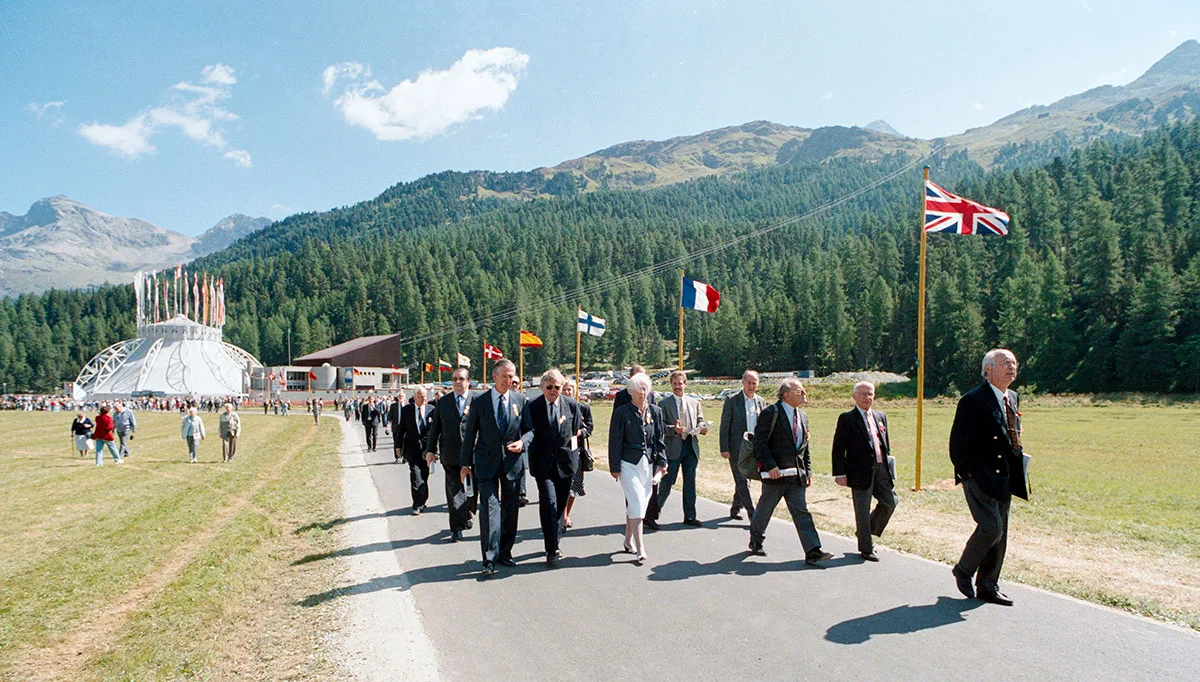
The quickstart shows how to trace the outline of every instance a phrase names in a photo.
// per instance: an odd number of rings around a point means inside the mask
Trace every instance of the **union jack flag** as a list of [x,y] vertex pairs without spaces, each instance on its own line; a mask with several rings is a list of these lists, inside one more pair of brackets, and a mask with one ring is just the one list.
[[959,234],[1007,235],[1010,218],[1007,213],[952,194],[931,181],[925,181],[925,232],[941,232]]

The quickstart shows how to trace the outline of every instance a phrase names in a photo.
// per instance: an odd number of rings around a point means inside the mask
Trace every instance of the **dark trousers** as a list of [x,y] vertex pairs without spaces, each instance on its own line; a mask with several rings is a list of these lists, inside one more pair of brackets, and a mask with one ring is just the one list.
[[773,480],[765,478],[762,483],[762,492],[752,519],[750,532],[752,545],[761,547],[765,538],[765,531],[776,507],[781,499],[786,503],[806,555],[820,548],[820,540],[811,515],[806,506],[806,487],[802,476],[791,476]]
[[[893,488],[887,463],[876,463],[870,488],[862,489],[852,489],[852,498],[856,524],[856,533],[859,551],[863,553],[873,552],[873,536],[881,536],[897,505],[897,497]],[[870,510],[872,498],[878,501],[874,511]]]
[[119,441],[119,446],[118,450],[119,454],[122,458],[129,456],[128,441],[131,435],[131,431],[127,431],[123,432],[117,432],[117,436]]
[[366,443],[369,451],[373,451],[376,449],[377,437],[377,427],[373,424],[364,424]]
[[974,576],[977,590],[998,592],[998,582],[1006,551],[1009,510],[1012,498],[1000,500],[992,497],[983,491],[974,480],[969,478],[963,481],[963,487],[967,502],[977,527],[968,540],[956,568],[961,573]]
[[477,480],[476,485],[480,494],[479,507],[479,528],[483,561],[488,564],[492,564],[501,559],[510,559],[515,542],[518,523],[518,511],[519,481],[500,478],[488,480]]
[[658,492],[655,519],[665,506],[681,469],[683,473],[683,512],[685,521],[697,518],[696,505],[697,494],[696,489],[696,475],[698,464],[698,456],[685,446],[685,454],[678,460],[668,462],[668,471],[660,483]]
[[446,495],[450,530],[462,532],[466,530],[471,517],[473,499],[467,496],[461,478],[461,467],[444,464]]
[[547,558],[553,558],[559,547],[559,542],[561,515],[570,492],[571,479],[547,478],[536,478],[538,491],[540,519]]
[[430,474],[430,466],[423,457],[418,456],[416,459],[408,462],[413,509],[424,507],[428,500],[429,494],[428,481]]
[[737,463],[738,453],[730,452],[729,463],[735,485],[735,490],[733,500],[731,507],[731,516],[736,515],[740,509],[745,509],[750,517],[753,517],[755,510],[750,491],[747,478],[740,472]]

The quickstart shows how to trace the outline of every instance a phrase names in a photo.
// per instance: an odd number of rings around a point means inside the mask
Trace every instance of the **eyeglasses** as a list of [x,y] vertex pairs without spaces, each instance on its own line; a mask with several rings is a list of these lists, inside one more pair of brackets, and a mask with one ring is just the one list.
[[547,385],[543,387],[549,390],[559,390],[563,387],[559,385]]

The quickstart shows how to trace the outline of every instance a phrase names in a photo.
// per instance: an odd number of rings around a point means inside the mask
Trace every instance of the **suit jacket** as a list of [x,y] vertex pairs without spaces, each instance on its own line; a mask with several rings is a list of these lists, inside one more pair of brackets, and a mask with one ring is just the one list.
[[386,411],[386,423],[395,433],[399,433],[398,429],[400,425],[402,416],[401,414],[403,403],[398,401],[391,402]]
[[669,461],[677,461],[683,458],[686,453],[685,448],[689,449],[698,458],[700,453],[698,436],[694,436],[689,439],[679,436],[674,432],[673,427],[676,423],[682,424],[683,420],[678,401],[683,400],[683,408],[691,413],[692,417],[691,425],[695,426],[703,419],[702,406],[698,400],[688,397],[679,398],[672,393],[659,400],[658,405],[663,410],[663,417],[666,428],[665,434],[666,456]]
[[[990,384],[986,382],[960,397],[951,431],[949,447],[957,484],[968,478],[973,478],[985,493],[996,499],[1008,499],[1012,494],[1028,500],[1028,492],[1024,474],[1021,448],[1014,448],[1008,435],[1003,411]],[[1019,396],[1015,391],[1007,390],[1007,396],[1015,411],[1019,412]],[[1021,419],[1018,413],[1016,428],[1020,429]]]
[[[732,457],[736,457],[740,451],[743,440],[743,435],[748,431],[745,411],[746,399],[744,391],[740,391],[735,395],[729,398],[724,402],[719,430],[719,452],[730,452]],[[758,412],[760,416],[766,407],[766,402],[760,395],[755,395],[753,400],[758,406]]]
[[781,401],[767,407],[759,416],[754,434],[755,454],[761,471],[768,471],[777,467],[781,469],[798,468],[803,476],[811,478],[811,462],[809,444],[809,430],[807,414],[800,410],[801,440],[798,446],[795,441],[790,423]]
[[667,465],[664,438],[666,429],[661,410],[657,405],[649,404],[647,408],[647,418],[643,419],[631,401],[614,410],[610,423],[608,446],[608,454],[609,468],[611,472],[620,472],[622,460],[636,465],[645,457],[649,457],[653,468]]
[[464,430],[462,449],[460,455],[461,466],[472,467],[476,480],[494,480],[503,476],[510,480],[518,480],[524,475],[525,465],[521,452],[509,453],[505,447],[510,442],[521,440],[527,450],[532,440],[532,433],[521,433],[522,414],[526,406],[526,398],[513,390],[508,391],[510,412],[505,433],[500,433],[492,403],[494,388],[479,394],[472,402]]
[[437,453],[444,466],[460,467],[460,457],[464,427],[474,397],[469,391],[466,395],[463,415],[459,415],[456,400],[456,395],[453,391],[434,402],[434,417],[425,451]]
[[560,420],[556,423],[549,422],[548,402],[544,396],[539,396],[528,402],[522,418],[521,432],[532,432],[532,441],[529,447],[529,470],[535,478],[572,479],[579,466],[579,440],[575,439],[573,448],[572,439],[584,428],[579,404],[572,399],[564,396],[559,397]]
[[[846,476],[849,487],[857,489],[869,489],[873,486],[875,467],[875,452],[867,430],[867,426],[859,409],[855,407],[839,416],[833,441],[832,452],[832,472],[834,476]],[[875,422],[880,438],[881,453],[885,464],[890,453],[890,442],[886,414],[877,410],[871,410],[871,418]],[[893,483],[888,473],[889,485]]]
[[427,403],[419,408],[415,403],[410,402],[400,409],[399,433],[402,439],[402,455],[409,464],[417,464],[422,460],[428,441],[434,418],[433,404]]
[[580,409],[584,432],[581,437],[580,446],[585,447],[590,446],[590,438],[594,431],[594,424],[591,406],[587,403],[577,402]]
[[381,415],[377,406],[364,402],[361,406],[359,412],[359,419],[364,425],[377,426],[381,420]]

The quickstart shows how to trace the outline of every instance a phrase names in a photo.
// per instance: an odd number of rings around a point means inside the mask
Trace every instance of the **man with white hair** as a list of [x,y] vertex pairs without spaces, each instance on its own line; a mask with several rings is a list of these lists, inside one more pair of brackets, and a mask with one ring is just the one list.
[[128,442],[132,440],[137,428],[137,422],[133,410],[121,400],[116,400],[114,404],[115,411],[113,418],[115,432],[119,440],[119,453],[122,459],[130,456]]
[[430,473],[431,463],[424,457],[434,418],[433,406],[427,402],[427,392],[424,386],[416,386],[411,401],[400,409],[400,418],[396,440],[401,444],[400,453],[409,466],[412,501],[412,515],[419,515],[424,511],[429,495],[428,481]]
[[757,424],[758,416],[766,407],[765,400],[756,394],[760,379],[758,372],[748,369],[743,373],[742,380],[743,390],[726,400],[722,410],[719,432],[719,446],[721,456],[729,461],[732,474],[735,484],[734,496],[730,511],[730,520],[741,519],[740,511],[744,508],[750,518],[754,516],[754,507],[747,480],[738,469],[737,461],[746,436],[753,433]]
[[1018,394],[1008,388],[1017,378],[1018,363],[1013,353],[1006,349],[992,349],[983,358],[981,372],[986,381],[959,400],[950,435],[949,447],[956,483],[961,483],[972,515],[977,525],[953,571],[958,589],[967,597],[1010,607],[1013,601],[999,591],[998,582],[1006,551],[1009,512],[1012,495],[1028,500],[1028,489],[1024,469]]
[[[872,536],[881,536],[897,504],[890,464],[890,442],[886,413],[872,409],[875,393],[874,385],[864,381],[855,385],[853,391],[854,408],[839,416],[833,441],[832,454],[832,471],[836,484],[851,488],[859,552],[864,560],[874,562],[879,560],[874,548]],[[878,501],[874,511],[870,510],[872,497]]]
[[558,369],[550,369],[542,375],[540,382],[542,395],[530,401],[522,416],[521,433],[532,433],[532,440],[527,450],[530,469],[537,483],[540,515],[547,565],[554,568],[560,558],[559,543],[561,515],[569,495],[571,482],[579,466],[579,441],[583,431],[582,415],[577,402],[561,394],[566,379]]

